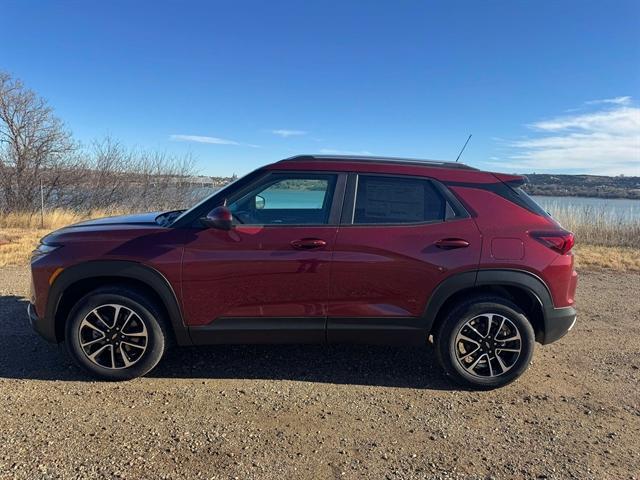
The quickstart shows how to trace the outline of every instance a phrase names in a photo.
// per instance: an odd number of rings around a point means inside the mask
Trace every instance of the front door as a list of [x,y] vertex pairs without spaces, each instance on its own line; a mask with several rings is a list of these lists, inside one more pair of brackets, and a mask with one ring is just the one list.
[[378,175],[361,175],[352,177],[345,202],[345,214],[334,247],[330,288],[329,317],[327,327],[327,337],[330,342],[401,343],[425,343],[426,335],[421,335],[421,321],[430,295],[436,286],[448,276],[459,271],[477,266],[481,249],[481,235],[473,220],[444,188],[436,182],[424,178]]
[[251,186],[233,194],[226,200],[234,216],[234,228],[228,231],[205,228],[198,230],[185,245],[183,265],[183,293],[185,314],[195,343],[245,343],[302,342],[319,343],[325,340],[330,264],[343,192],[336,186],[345,183],[338,174],[274,173],[264,176]]

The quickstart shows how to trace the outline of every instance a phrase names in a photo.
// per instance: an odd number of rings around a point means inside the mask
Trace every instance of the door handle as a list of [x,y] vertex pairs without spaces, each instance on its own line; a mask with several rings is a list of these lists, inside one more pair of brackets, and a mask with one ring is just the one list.
[[465,248],[469,246],[469,242],[463,239],[457,238],[445,238],[435,242],[435,245],[439,248],[447,250],[461,248]]
[[296,249],[301,250],[308,250],[322,248],[326,246],[327,242],[321,239],[315,238],[302,238],[304,239],[295,240],[291,242],[291,246]]

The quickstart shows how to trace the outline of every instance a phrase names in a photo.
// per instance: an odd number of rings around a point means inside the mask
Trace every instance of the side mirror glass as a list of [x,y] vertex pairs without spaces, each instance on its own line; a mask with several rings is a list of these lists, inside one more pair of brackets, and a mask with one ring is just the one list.
[[231,230],[233,225],[233,217],[231,212],[228,207],[224,206],[220,206],[215,208],[208,213],[206,217],[202,218],[201,220],[207,227],[223,230]]
[[266,202],[265,198],[260,195],[256,195],[255,198],[255,209],[257,210],[261,210],[265,208]]

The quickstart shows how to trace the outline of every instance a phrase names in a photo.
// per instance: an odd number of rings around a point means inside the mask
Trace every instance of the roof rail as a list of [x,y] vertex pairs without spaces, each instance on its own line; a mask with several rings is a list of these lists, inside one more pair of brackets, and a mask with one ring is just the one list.
[[441,168],[453,168],[471,170],[478,170],[465,164],[448,161],[440,161],[393,157],[371,156],[345,155],[325,155],[305,154],[293,156],[279,161],[281,162],[300,161],[343,161],[360,162],[387,163],[417,165]]

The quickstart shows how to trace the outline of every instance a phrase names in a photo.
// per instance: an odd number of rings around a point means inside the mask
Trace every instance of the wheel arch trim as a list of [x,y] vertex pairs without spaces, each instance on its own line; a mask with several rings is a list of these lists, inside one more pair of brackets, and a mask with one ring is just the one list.
[[531,295],[540,305],[544,316],[545,331],[547,327],[547,318],[554,309],[552,297],[546,284],[540,277],[528,271],[512,269],[481,269],[455,274],[442,281],[434,290],[427,303],[422,321],[427,331],[431,332],[442,307],[455,294],[465,289],[470,289],[478,287],[501,286],[511,286],[521,288]]
[[192,344],[188,331],[184,323],[182,311],[176,294],[171,284],[162,273],[152,267],[138,262],[122,260],[99,260],[85,262],[66,268],[56,277],[49,291],[44,318],[50,329],[50,336],[57,341],[61,341],[56,329],[56,316],[65,291],[71,286],[81,281],[103,277],[113,277],[127,279],[141,282],[156,293],[160,299],[168,315],[171,327],[177,343],[181,345],[188,345]]

